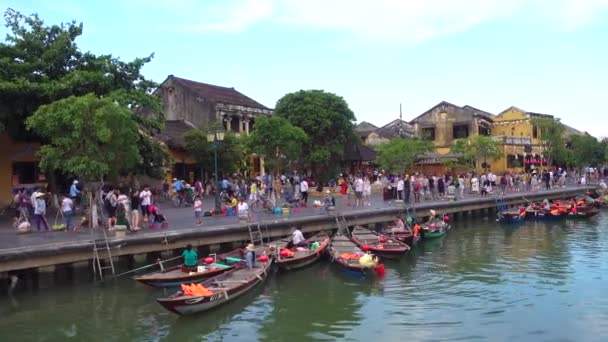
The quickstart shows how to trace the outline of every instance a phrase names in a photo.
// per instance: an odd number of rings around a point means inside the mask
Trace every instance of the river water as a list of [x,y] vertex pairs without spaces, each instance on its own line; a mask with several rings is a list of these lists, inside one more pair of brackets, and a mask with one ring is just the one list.
[[485,218],[455,222],[453,229],[443,239],[423,243],[398,262],[386,262],[387,273],[384,279],[356,279],[324,262],[296,272],[274,274],[265,285],[227,305],[197,316],[180,318],[164,310],[153,300],[164,292],[151,289],[127,279],[101,284],[82,281],[69,285],[55,286],[0,299],[0,340],[5,341],[331,341],[337,340],[356,341],[482,340],[501,341],[595,341],[608,340],[608,213],[602,213],[589,221],[528,222],[518,226],[503,226]]

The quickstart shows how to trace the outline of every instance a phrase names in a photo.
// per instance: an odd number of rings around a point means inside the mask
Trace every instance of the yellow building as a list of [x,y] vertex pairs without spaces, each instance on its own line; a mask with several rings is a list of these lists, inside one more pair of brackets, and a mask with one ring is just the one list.
[[39,172],[38,165],[38,158],[35,156],[39,148],[39,143],[23,142],[15,142],[7,133],[0,133],[0,146],[2,146],[2,153],[0,153],[0,193],[0,207],[5,207],[12,202],[13,194],[14,189],[22,187],[31,188],[39,186],[46,186],[46,179],[43,173]]
[[553,119],[552,115],[528,112],[513,106],[494,116],[494,123],[492,129],[492,136],[502,143],[502,147],[503,157],[491,163],[491,171],[500,173],[508,170],[519,171],[548,166],[543,154],[544,148],[541,139],[541,131],[531,123],[534,118],[546,118]]

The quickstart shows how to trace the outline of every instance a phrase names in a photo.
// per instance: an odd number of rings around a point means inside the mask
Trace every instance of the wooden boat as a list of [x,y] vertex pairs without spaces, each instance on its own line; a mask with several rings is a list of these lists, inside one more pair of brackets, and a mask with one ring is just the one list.
[[352,241],[360,247],[364,246],[368,246],[370,251],[375,255],[385,258],[397,259],[409,251],[410,247],[406,244],[389,236],[378,233],[356,225],[351,232]]
[[526,219],[537,220],[559,220],[563,219],[567,216],[567,212],[555,212],[550,209],[544,209],[540,208],[538,209],[526,209]]
[[506,223],[510,224],[523,222],[525,218],[526,214],[524,210],[523,214],[518,210],[507,210],[500,212],[498,215],[498,221],[502,223]]
[[[347,237],[338,233],[333,237],[329,247],[330,259],[343,269],[353,274],[360,276],[365,276],[372,275],[374,266],[365,266],[360,263],[360,259],[365,253],[352,241]],[[359,257],[349,257],[358,255]]]
[[430,224],[428,223],[423,225],[421,231],[421,240],[439,238],[445,235],[451,227],[448,223],[438,220]]
[[277,251],[276,262],[280,269],[291,270],[301,268],[309,265],[317,261],[328,248],[330,241],[329,236],[323,231],[322,231],[307,239],[309,243],[319,242],[319,246],[313,251],[309,249],[303,250],[299,250],[295,248],[290,249],[294,254],[288,257],[281,255],[281,250]]
[[209,279],[200,283],[212,293],[210,295],[196,296],[185,295],[180,291],[168,297],[156,299],[158,303],[168,310],[179,315],[188,315],[203,312],[235,299],[252,289],[257,285],[263,283],[267,278],[270,267],[273,261],[273,257],[269,257],[267,262],[256,261],[255,267],[251,269],[241,266]]
[[596,208],[591,209],[583,211],[578,211],[575,213],[572,212],[568,213],[569,214],[565,216],[567,219],[586,219],[594,216],[598,214],[599,214],[600,210]]
[[409,231],[392,231],[392,227],[386,227],[381,234],[383,234],[390,237],[398,240],[404,243],[410,247],[410,248],[416,245],[420,239],[420,237],[418,236],[414,236],[413,232]]
[[158,288],[175,287],[183,284],[198,283],[209,278],[231,270],[235,267],[238,262],[242,260],[243,255],[241,248],[228,253],[217,255],[213,263],[206,266],[204,262],[205,257],[198,260],[198,265],[205,265],[200,267],[196,272],[182,272],[182,264],[162,270],[134,277],[133,279],[148,286]]

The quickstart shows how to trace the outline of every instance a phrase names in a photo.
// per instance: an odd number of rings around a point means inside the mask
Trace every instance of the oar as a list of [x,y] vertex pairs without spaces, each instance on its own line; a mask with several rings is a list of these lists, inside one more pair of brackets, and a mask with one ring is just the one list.
[[115,278],[131,273],[148,268],[154,266],[155,266],[163,262],[166,262],[181,258],[182,258],[182,256],[178,256],[170,259],[164,260],[159,260],[158,262],[137,268],[120,274],[115,276]]

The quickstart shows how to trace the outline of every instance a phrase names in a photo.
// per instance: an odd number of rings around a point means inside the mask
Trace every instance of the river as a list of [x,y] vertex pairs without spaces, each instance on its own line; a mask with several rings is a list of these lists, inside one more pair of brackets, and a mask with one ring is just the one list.
[[608,336],[608,244],[608,213],[602,213],[589,221],[527,222],[518,226],[502,226],[490,219],[474,219],[455,222],[452,230],[442,239],[423,243],[398,262],[386,262],[387,273],[383,279],[356,279],[323,262],[300,271],[274,274],[265,285],[227,305],[197,316],[180,318],[164,310],[153,300],[164,292],[147,288],[127,278],[101,284],[93,284],[77,274],[74,284],[45,286],[37,292],[20,292],[11,297],[3,295],[0,301],[0,334],[2,341],[316,341],[415,341],[432,340],[551,341],[599,341]]

